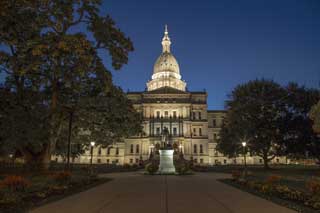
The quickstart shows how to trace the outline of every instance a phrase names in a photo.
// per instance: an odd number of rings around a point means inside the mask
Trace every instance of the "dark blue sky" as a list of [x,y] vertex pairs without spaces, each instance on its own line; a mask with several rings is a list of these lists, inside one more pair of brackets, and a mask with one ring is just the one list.
[[115,83],[121,86],[124,90],[144,90],[146,83],[152,75],[154,62],[161,52],[161,41],[165,24],[168,24],[169,32],[172,43],[172,51],[179,63],[182,77],[186,81],[189,90],[201,90],[206,89],[208,93],[208,103],[209,109],[222,109],[227,96],[237,84],[258,78],[272,79],[282,84],[292,81],[311,87],[318,87],[320,80],[320,0],[221,0],[173,1],[165,0],[157,1],[143,0],[131,1],[109,0],[104,2],[103,9],[113,17],[117,24],[132,40],[136,50],[130,55],[129,62],[120,72],[113,72]]
[[[111,15],[119,28],[129,36],[134,43],[135,51],[129,55],[129,63],[119,71],[113,71],[114,82],[125,90],[140,91],[145,89],[146,83],[151,77],[154,63],[161,52],[161,42],[165,24],[168,24],[169,33],[172,43],[171,50],[179,62],[182,78],[186,81],[189,90],[201,90],[206,89],[208,93],[208,109],[223,109],[225,100],[235,86],[253,79],[260,78],[272,79],[284,85],[290,81],[294,81],[309,87],[319,88],[320,80],[320,0],[199,0],[195,1],[179,0],[104,0],[101,13],[107,13]],[[104,56],[106,65],[110,62],[108,58]]]

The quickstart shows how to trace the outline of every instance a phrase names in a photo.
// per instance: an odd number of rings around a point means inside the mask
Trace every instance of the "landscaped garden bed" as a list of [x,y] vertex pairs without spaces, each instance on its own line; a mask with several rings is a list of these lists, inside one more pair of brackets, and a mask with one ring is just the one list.
[[293,185],[281,176],[277,175],[268,175],[265,179],[257,178],[251,173],[244,177],[244,173],[240,171],[232,171],[232,178],[219,180],[224,183],[248,192],[276,203],[282,205],[300,212],[312,213],[315,212],[320,212],[320,177],[312,177],[304,181],[305,186],[303,189],[300,185],[298,188],[294,185]]
[[90,175],[87,173],[72,173],[68,171],[63,171],[59,172],[51,172],[39,175],[12,175],[2,176],[2,180],[0,182],[0,212],[7,213],[11,213],[27,212],[28,210],[52,201],[60,199],[72,194],[80,192],[111,180],[107,178],[99,178],[95,175]]

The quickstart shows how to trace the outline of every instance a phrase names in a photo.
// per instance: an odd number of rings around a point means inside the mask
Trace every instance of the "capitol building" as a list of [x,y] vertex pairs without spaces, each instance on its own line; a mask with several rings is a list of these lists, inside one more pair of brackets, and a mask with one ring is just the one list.
[[[106,148],[95,147],[93,151],[93,163],[106,164],[115,164],[119,165],[128,164],[137,164],[142,161],[150,159],[151,154],[157,153],[157,149],[160,147],[162,130],[167,129],[176,154],[183,154],[185,159],[194,161],[195,164],[205,165],[228,164],[243,164],[243,155],[236,158],[229,158],[218,152],[216,147],[220,129],[224,121],[226,111],[222,110],[208,110],[207,103],[207,91],[187,91],[187,84],[182,78],[178,62],[172,52],[171,45],[171,40],[166,26],[162,42],[162,52],[155,62],[150,80],[146,83],[147,87],[146,91],[132,92],[128,92],[127,95],[132,102],[135,109],[143,115],[143,126],[144,134],[127,138]],[[91,158],[90,149],[80,156],[72,161],[75,163],[90,163]],[[247,164],[263,164],[262,158],[261,157],[247,155]],[[274,158],[272,163],[285,163],[285,158]],[[54,160],[58,161],[62,160],[61,157],[53,156]]]

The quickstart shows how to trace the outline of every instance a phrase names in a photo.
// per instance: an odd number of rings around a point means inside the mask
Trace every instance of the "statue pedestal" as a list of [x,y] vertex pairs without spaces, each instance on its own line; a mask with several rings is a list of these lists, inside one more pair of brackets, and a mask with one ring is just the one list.
[[175,174],[176,171],[173,162],[173,156],[174,150],[170,149],[168,150],[159,150],[160,154],[160,163],[158,173],[161,174]]

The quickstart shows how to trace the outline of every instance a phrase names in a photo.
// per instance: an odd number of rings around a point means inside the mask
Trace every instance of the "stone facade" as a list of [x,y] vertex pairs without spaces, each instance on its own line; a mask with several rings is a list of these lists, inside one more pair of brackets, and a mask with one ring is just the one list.
[[[152,151],[160,145],[161,141],[161,132],[165,127],[169,130],[171,140],[174,145],[176,152],[182,152],[185,159],[192,160],[196,163],[205,165],[226,164],[243,164],[243,157],[240,157],[231,159],[216,151],[217,140],[219,137],[219,132],[224,120],[225,110],[208,110],[207,103],[207,91],[187,91],[186,84],[181,78],[178,62],[170,51],[171,42],[166,28],[162,42],[163,50],[160,56],[156,61],[151,79],[147,84],[147,90],[140,92],[128,92],[127,95],[132,102],[136,110],[142,114],[143,118],[143,126],[144,134],[127,138],[123,142],[119,142],[103,149],[96,146],[93,151],[93,163],[112,164],[137,164],[142,160],[148,160]],[[89,149],[85,154],[74,160],[75,163],[90,163],[91,156]],[[256,156],[247,156],[247,164],[263,164],[262,159]],[[286,163],[286,158],[275,158],[273,163]],[[60,161],[60,158],[54,159]]]

